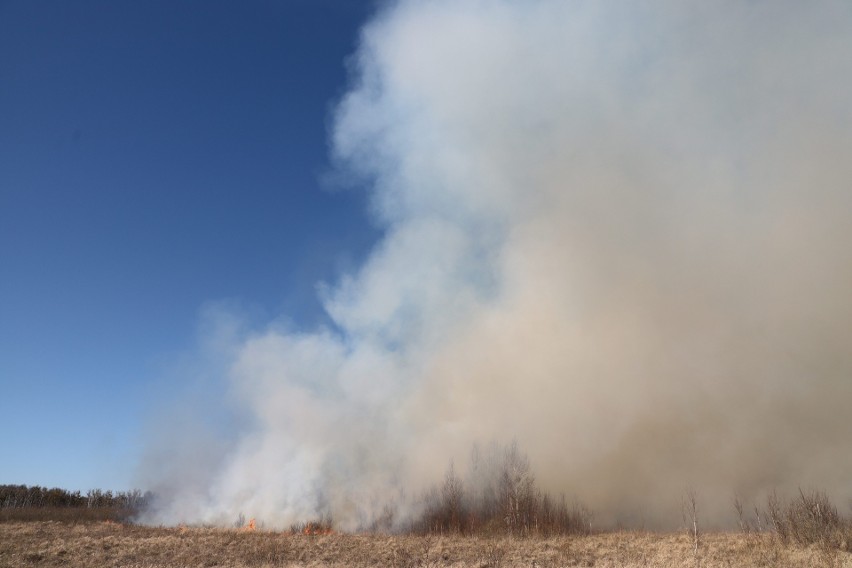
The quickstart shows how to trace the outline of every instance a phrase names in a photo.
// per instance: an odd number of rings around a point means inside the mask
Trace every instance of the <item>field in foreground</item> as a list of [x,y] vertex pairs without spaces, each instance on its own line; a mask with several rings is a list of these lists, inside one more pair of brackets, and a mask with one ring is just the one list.
[[0,567],[51,566],[87,567],[101,566],[151,568],[168,567],[227,567],[368,566],[415,567],[440,566],[494,568],[514,566],[539,567],[587,566],[606,567],[658,566],[663,567],[825,566],[852,567],[852,554],[813,546],[804,548],[777,544],[771,536],[718,533],[703,535],[696,559],[692,541],[685,533],[665,534],[616,532],[584,536],[518,539],[450,536],[440,537],[361,535],[304,536],[271,532],[210,529],[153,528],[110,522],[66,523],[44,521],[0,523]]

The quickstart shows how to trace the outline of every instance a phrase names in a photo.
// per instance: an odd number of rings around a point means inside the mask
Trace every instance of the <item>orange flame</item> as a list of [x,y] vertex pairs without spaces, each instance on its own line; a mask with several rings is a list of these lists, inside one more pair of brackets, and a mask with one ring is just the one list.
[[242,527],[244,531],[255,531],[256,529],[256,522],[254,518],[251,518],[246,526]]
[[335,533],[330,526],[324,525],[320,523],[312,522],[308,522],[305,526],[302,532],[303,535],[310,536],[330,535]]

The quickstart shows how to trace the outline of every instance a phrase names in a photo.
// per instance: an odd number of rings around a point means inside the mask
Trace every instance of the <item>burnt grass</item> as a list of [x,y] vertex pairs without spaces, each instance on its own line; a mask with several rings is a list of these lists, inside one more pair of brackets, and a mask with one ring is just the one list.
[[108,520],[83,520],[73,521],[7,519],[0,522],[0,567],[126,567],[149,568],[172,567],[306,567],[335,566],[435,567],[440,566],[492,568],[515,566],[540,567],[587,566],[609,567],[670,566],[696,567],[765,566],[789,567],[800,566],[852,567],[852,554],[843,550],[817,545],[804,546],[782,542],[771,533],[702,533],[697,553],[692,538],[687,533],[607,532],[599,534],[520,538],[452,535],[438,536],[359,534],[304,535],[260,530],[149,527]]

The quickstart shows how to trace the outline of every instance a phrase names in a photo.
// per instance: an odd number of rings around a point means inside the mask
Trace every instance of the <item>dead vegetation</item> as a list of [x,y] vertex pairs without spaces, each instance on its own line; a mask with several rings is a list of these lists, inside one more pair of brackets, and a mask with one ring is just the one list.
[[765,511],[755,504],[751,518],[746,514],[744,505],[737,496],[733,501],[741,532],[746,536],[768,532],[780,545],[791,545],[801,547],[814,547],[828,551],[852,552],[852,519],[843,517],[824,491],[815,490],[807,491],[801,489],[795,497],[786,501],[773,492],[767,496]]
[[425,494],[420,516],[405,524],[395,523],[391,510],[383,520],[359,534],[338,534],[331,516],[292,525],[286,530],[274,530],[241,514],[232,527],[151,527],[132,524],[133,507],[106,499],[94,500],[92,496],[113,494],[90,492],[85,503],[79,494],[13,485],[0,509],[0,568],[33,566],[56,567],[111,566],[145,568],[188,567],[288,567],[355,566],[489,568],[520,566],[547,568],[583,566],[617,567],[852,567],[852,519],[842,515],[823,491],[802,491],[786,500],[772,491],[762,504],[746,504],[736,495],[733,502],[739,532],[705,532],[700,493],[688,487],[682,498],[682,531],[671,533],[592,529],[592,514],[578,503],[570,506],[564,498],[557,500],[537,489],[527,458],[513,445],[472,452],[471,466],[463,479],[450,464],[442,484]]
[[415,520],[396,524],[391,513],[372,528],[380,530],[394,529],[421,535],[462,535],[527,537],[531,536],[542,537],[587,534],[592,531],[593,513],[579,501],[569,502],[564,495],[555,496],[547,493],[538,487],[527,455],[514,442],[506,446],[493,443],[485,448],[473,445],[467,470],[463,476],[458,473],[453,463],[448,466],[442,485],[436,485],[421,498],[421,513]]
[[113,492],[94,489],[83,494],[79,491],[70,491],[63,489],[21,485],[0,485],[0,522],[19,521],[55,521],[69,523],[101,521],[128,521],[147,505],[152,496],[137,490]]
[[[157,528],[110,522],[63,523],[62,522],[0,522],[0,567],[77,567],[106,566],[146,568],[186,567],[304,567],[382,566],[406,568],[450,566],[458,568],[551,567],[593,566],[600,567],[684,567],[696,565],[693,538],[683,532],[666,534],[627,532],[524,538],[510,537],[356,534],[306,535],[258,530],[199,528]],[[706,567],[852,567],[852,554],[836,548],[828,549],[816,544],[802,546],[791,542],[784,544],[772,533],[706,533],[701,535],[700,565]]]
[[0,508],[0,523],[17,522],[28,522],[45,521],[67,523],[87,523],[101,521],[126,522],[132,520],[137,511],[120,508],[95,508],[57,507],[41,507],[39,508]]

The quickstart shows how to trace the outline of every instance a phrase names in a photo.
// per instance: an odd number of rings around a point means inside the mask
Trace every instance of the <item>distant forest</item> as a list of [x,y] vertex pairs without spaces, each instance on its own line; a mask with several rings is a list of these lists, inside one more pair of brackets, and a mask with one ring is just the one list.
[[59,488],[49,488],[37,486],[15,485],[0,485],[0,509],[49,508],[74,508],[140,510],[151,500],[152,495],[149,491],[144,493],[139,490],[122,491],[114,492],[109,490],[105,491],[98,489],[89,490],[84,494],[79,491],[70,491]]

